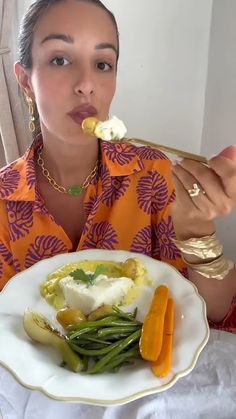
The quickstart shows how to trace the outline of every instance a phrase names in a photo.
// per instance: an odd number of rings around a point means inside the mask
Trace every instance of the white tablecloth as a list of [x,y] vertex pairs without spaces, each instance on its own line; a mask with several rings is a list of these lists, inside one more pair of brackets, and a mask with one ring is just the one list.
[[210,336],[209,342],[202,352],[194,369],[189,375],[180,379],[171,389],[158,394],[144,397],[138,400],[121,406],[107,407],[100,407],[74,403],[65,403],[52,400],[37,391],[31,391],[18,384],[9,372],[0,366],[0,409],[3,419],[158,419],[236,419],[236,335],[212,330]]

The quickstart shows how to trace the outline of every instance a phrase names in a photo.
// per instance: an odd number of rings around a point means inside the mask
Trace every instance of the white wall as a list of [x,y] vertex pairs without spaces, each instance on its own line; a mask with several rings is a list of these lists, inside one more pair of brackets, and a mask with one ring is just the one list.
[[[236,45],[236,0],[214,0],[213,5],[212,22],[210,42],[208,74],[207,83],[203,133],[202,138],[202,145],[201,152],[209,156],[215,154],[224,148],[231,144],[236,144]],[[235,260],[236,215],[236,210],[232,215],[226,219],[217,221],[217,230],[219,235],[225,246],[225,253]]]
[[158,142],[196,152],[200,152],[203,119],[205,91],[207,72],[209,38],[211,19],[212,0],[105,0],[105,3],[116,15],[120,31],[121,49],[121,56],[118,75],[118,88],[113,110],[118,115],[127,123],[129,135],[152,139]]
[[231,144],[236,144],[236,49],[236,0],[214,0],[213,5],[212,21],[210,41],[208,73],[207,81],[206,98],[204,117],[204,125],[202,139],[202,152],[208,154],[214,153]]

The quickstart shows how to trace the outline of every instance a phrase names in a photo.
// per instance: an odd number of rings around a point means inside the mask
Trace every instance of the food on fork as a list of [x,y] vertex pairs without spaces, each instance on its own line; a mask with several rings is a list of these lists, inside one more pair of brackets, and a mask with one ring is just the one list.
[[85,119],[82,124],[82,128],[85,133],[96,137],[100,139],[105,141],[116,140],[121,140],[126,135],[127,130],[123,122],[115,116],[114,116],[107,120],[102,122],[97,119],[93,117],[89,117]]
[[116,117],[114,115],[112,118],[103,122],[94,117],[89,117],[84,119],[82,123],[82,127],[83,131],[87,134],[98,138],[105,141],[116,142],[121,140],[129,144],[133,144],[136,146],[142,146],[149,147],[168,153],[175,155],[182,158],[186,158],[192,160],[198,161],[208,165],[208,160],[206,157],[188,152],[164,145],[158,144],[155,142],[137,138],[124,138],[127,130],[123,122]]

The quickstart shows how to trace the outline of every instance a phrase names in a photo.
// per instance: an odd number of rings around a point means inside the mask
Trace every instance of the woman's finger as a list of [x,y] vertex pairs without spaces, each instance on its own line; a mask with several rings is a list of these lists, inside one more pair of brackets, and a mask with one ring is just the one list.
[[198,216],[202,217],[201,212],[197,198],[200,198],[200,191],[199,194],[193,197],[191,197],[189,192],[175,173],[173,173],[173,182],[174,184],[176,197],[175,206],[181,207],[183,211],[187,213],[189,218],[192,219]]
[[232,145],[228,147],[223,150],[219,153],[219,156],[225,157],[235,162],[236,162],[236,145]]
[[227,196],[235,201],[236,201],[236,161],[224,156],[220,155],[218,155],[209,160],[209,165],[212,170],[213,171],[217,174],[220,179],[223,186],[223,188]]
[[225,215],[229,213],[232,209],[233,205],[233,201],[227,195],[225,191],[224,187],[220,178],[215,172],[208,167],[200,163],[188,160],[183,160],[181,163],[176,165],[173,170],[185,187],[186,190],[193,188],[192,184],[197,184],[200,190],[205,192],[205,194],[198,194],[197,206],[206,214],[207,218],[215,218],[216,216]]

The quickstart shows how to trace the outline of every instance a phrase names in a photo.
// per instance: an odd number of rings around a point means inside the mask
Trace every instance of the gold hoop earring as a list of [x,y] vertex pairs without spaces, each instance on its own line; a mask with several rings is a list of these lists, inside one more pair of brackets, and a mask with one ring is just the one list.
[[34,103],[31,97],[27,96],[26,97],[27,103],[28,103],[29,119],[29,129],[32,134],[36,129],[35,123],[34,108]]

